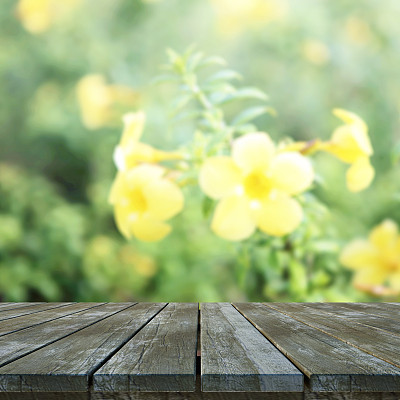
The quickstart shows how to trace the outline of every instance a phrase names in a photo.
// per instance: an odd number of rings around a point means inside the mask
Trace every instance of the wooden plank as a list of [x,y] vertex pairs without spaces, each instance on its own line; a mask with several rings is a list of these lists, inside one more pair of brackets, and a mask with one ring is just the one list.
[[372,314],[367,314],[367,311],[360,312],[352,309],[343,307],[335,303],[304,303],[303,305],[314,308],[327,313],[336,315],[338,317],[343,318],[346,320],[365,325],[364,329],[368,329],[367,326],[371,326],[373,327],[400,335],[400,324],[399,320],[394,319],[378,315]]
[[93,377],[94,391],[110,392],[123,391],[195,391],[196,372],[195,368],[196,360],[198,316],[198,304],[188,303],[170,303],[140,331],[120,350],[95,373]]
[[318,330],[272,308],[258,303],[237,303],[233,305],[248,319],[309,378],[310,390],[314,392],[325,391],[338,391],[349,392],[356,391],[375,392],[400,391],[400,369]]
[[204,392],[197,391],[195,392],[121,392],[107,393],[95,392],[91,393],[90,400],[303,400],[303,393],[287,392],[288,393],[276,392]]
[[372,355],[390,363],[400,368],[400,336],[371,326],[366,329],[365,326],[336,316],[332,314],[328,314],[316,309],[311,306],[306,306],[302,304],[288,303],[270,303],[269,306],[315,328],[344,342],[360,349]]
[[400,392],[383,392],[379,393],[373,392],[332,392],[328,393],[320,392],[311,392],[306,390],[304,394],[304,400],[400,400]]
[[24,303],[20,302],[22,303],[0,303],[0,312],[6,310],[12,309],[21,308],[33,305],[40,304],[44,304],[41,302],[34,302]]
[[7,391],[19,391],[84,392],[89,389],[89,377],[97,369],[120,348],[133,337],[136,332],[140,329],[164,307],[167,303],[142,303],[114,314],[96,323],[40,349],[0,368],[0,386]]
[[64,307],[50,309],[37,313],[30,314],[17,317],[5,320],[0,323],[0,336],[6,335],[20,330],[24,329],[60,318],[65,316],[71,314],[91,308],[99,305],[103,303],[74,303],[76,304],[71,304]]
[[201,303],[201,370],[202,390],[208,392],[222,391],[283,392],[303,392],[303,374],[280,352],[247,320],[229,303]]
[[[62,318],[55,320],[0,337],[0,366],[5,365],[19,358],[43,347],[75,332],[101,320],[115,313],[131,306],[133,303],[108,303],[71,315],[67,315]],[[2,390],[0,383],[0,391]]]
[[[303,393],[281,393],[277,392],[273,393],[232,392],[228,393],[198,392],[124,392],[107,393],[95,392],[90,393],[78,392],[26,392],[0,393],[0,400],[303,400]],[[379,400],[398,400],[398,398],[381,398],[380,396]],[[370,398],[365,399],[370,400]]]
[[15,392],[13,393],[0,393],[0,400],[399,400],[400,393],[367,393],[363,392],[319,393],[300,393],[283,393],[277,392],[273,393],[263,392],[177,392],[135,392],[131,393],[127,392],[105,393],[96,392],[94,393],[70,392],[65,393],[59,392],[23,392],[19,393]]
[[344,308],[365,313],[369,315],[378,315],[382,317],[386,317],[392,319],[400,320],[400,307],[395,305],[394,303],[330,303]]
[[5,310],[0,313],[0,321],[3,321],[7,319],[19,317],[24,315],[28,315],[34,313],[38,313],[50,309],[63,307],[74,303],[42,303],[40,304],[35,304],[28,306],[15,309],[11,309]]

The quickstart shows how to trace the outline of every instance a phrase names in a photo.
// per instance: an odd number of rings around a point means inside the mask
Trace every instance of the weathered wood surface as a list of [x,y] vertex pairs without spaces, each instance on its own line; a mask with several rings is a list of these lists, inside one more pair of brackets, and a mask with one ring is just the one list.
[[[0,366],[3,366],[19,358],[35,351],[60,339],[101,320],[108,317],[112,314],[133,305],[130,303],[112,303],[97,306],[71,315],[67,315],[62,318],[55,320],[0,337]],[[0,367],[0,391],[4,390],[1,384],[3,378]]]
[[[366,310],[362,311],[357,311],[350,308],[346,308],[334,303],[304,303],[305,306],[314,308],[327,313],[328,315],[333,314],[338,317],[344,318],[345,320],[372,327],[400,335],[400,322],[395,316],[390,318],[386,316],[384,316],[373,314],[368,314]],[[367,329],[364,325],[363,329]]]
[[247,318],[281,351],[309,378],[310,387],[312,391],[340,391],[344,392],[359,391],[400,391],[400,369],[359,349],[299,321],[264,304],[250,303],[238,303],[234,306]]
[[[142,400],[252,400],[298,400],[302,399],[313,400],[389,400],[400,399],[400,305],[396,303],[264,303],[206,303],[201,305],[200,322],[198,304],[178,303],[1,303],[0,308],[0,400],[46,399],[97,400],[131,399]],[[198,347],[198,333],[201,339]]]
[[41,303],[18,308],[13,308],[5,310],[0,313],[0,322],[7,319],[14,318],[35,313],[39,313],[49,309],[59,308],[74,303]]
[[77,303],[75,304],[67,305],[61,308],[56,308],[48,309],[44,311],[30,314],[28,315],[24,315],[9,319],[0,322],[0,336],[8,334],[37,325],[53,320],[64,317],[69,314],[73,314],[83,310],[91,308],[99,305],[99,303]]
[[93,379],[94,391],[114,392],[121,391],[195,391],[196,371],[197,335],[198,323],[198,304],[190,303],[170,303],[158,314],[95,373]]
[[279,392],[203,392],[197,391],[195,392],[117,392],[112,393],[92,392],[42,392],[0,393],[0,400],[399,400],[400,393],[384,392],[386,393],[364,392],[321,393],[311,392],[298,393],[292,392],[285,393]]
[[203,391],[232,391],[255,392],[259,391],[274,392],[303,392],[303,374],[279,351],[229,303],[201,303],[201,378]]
[[269,306],[294,318],[327,334],[364,351],[396,366],[400,368],[400,336],[371,326],[367,328],[363,325],[337,316],[331,313],[322,312],[311,305],[307,306],[303,304],[287,303],[274,303]]
[[[399,303],[327,303],[330,304],[334,304],[343,308],[344,308],[365,313],[368,315],[377,315],[382,317],[386,317],[390,319],[395,319],[400,320],[400,308]],[[311,304],[325,304],[323,303],[308,303]]]
[[[303,393],[281,393],[277,392],[273,393],[257,392],[203,392],[197,391],[195,392],[117,392],[112,393],[92,392],[85,393],[81,392],[69,392],[65,393],[57,392],[48,392],[0,393],[0,400],[304,400]],[[372,398],[368,397],[363,400],[398,400],[398,397],[376,397]],[[361,396],[360,398],[355,400],[362,400]]]
[[32,302],[26,303],[20,302],[22,303],[0,303],[0,312],[6,310],[20,308],[34,305],[39,304],[44,304],[40,302]]
[[142,303],[119,311],[100,321],[36,351],[7,365],[0,369],[0,384],[9,391],[68,391],[72,392],[87,391],[89,384],[89,376],[134,336],[137,331],[141,328],[164,307],[165,303],[156,303],[152,304]]

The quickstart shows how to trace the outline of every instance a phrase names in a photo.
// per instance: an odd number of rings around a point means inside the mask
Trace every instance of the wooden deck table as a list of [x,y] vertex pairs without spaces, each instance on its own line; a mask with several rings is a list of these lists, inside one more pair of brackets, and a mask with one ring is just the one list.
[[328,399],[400,399],[400,303],[200,303],[65,303],[0,303],[0,400],[38,399],[89,400],[137,399],[150,400],[195,400]]

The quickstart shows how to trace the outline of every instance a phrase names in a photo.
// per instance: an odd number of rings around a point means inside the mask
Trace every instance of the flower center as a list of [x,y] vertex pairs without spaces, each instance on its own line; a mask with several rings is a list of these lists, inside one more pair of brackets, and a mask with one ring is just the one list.
[[131,206],[135,213],[140,213],[140,214],[145,212],[147,208],[147,201],[141,190],[137,188],[132,190],[129,198]]
[[246,176],[244,180],[244,191],[247,196],[252,199],[261,199],[267,197],[272,189],[270,179],[263,173],[258,172],[256,173],[252,173]]

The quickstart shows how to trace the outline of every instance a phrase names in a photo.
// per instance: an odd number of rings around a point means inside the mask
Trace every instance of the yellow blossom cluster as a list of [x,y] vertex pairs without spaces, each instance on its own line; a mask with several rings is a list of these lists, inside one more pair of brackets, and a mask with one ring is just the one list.
[[368,135],[368,128],[364,121],[354,113],[340,109],[335,109],[332,113],[345,123],[338,127],[333,133],[331,140],[321,146],[322,149],[332,154],[344,162],[350,164],[346,177],[348,189],[353,192],[357,192],[363,190],[369,186],[374,177],[374,170],[370,163],[370,158],[373,154],[373,150]]
[[109,201],[114,207],[114,213],[117,226],[121,233],[127,238],[134,236],[143,241],[155,241],[163,239],[171,230],[171,226],[165,222],[180,212],[183,208],[184,200],[182,192],[176,183],[167,176],[168,169],[157,163],[167,160],[182,159],[182,154],[178,152],[167,152],[161,151],[139,141],[143,132],[145,117],[144,112],[128,113],[124,118],[124,129],[121,140],[114,152],[114,158],[118,171],[110,192]]
[[121,116],[121,108],[130,108],[136,104],[138,99],[138,94],[128,87],[117,85],[110,85],[106,83],[106,79],[101,74],[90,74],[83,77],[78,83],[76,89],[78,100],[80,107],[82,119],[85,126],[89,129],[97,129],[106,126],[113,125]]
[[46,31],[55,23],[67,15],[81,3],[81,0],[20,0],[17,5],[16,12],[18,18],[26,30],[33,34],[39,34]]
[[276,236],[281,236],[296,230],[302,219],[302,210],[300,205],[292,196],[300,193],[309,188],[312,183],[314,174],[310,161],[298,152],[287,152],[279,153],[267,133],[258,132],[247,134],[235,140],[233,144],[231,156],[215,156],[206,160],[200,172],[199,182],[202,189],[208,196],[219,201],[215,211],[211,227],[216,234],[228,240],[242,240],[251,236],[257,227],[265,233]]
[[388,218],[370,232],[368,239],[355,239],[346,246],[341,253],[340,260],[343,265],[355,271],[354,283],[355,287],[366,292],[377,295],[394,295],[400,293],[400,236],[397,224]]
[[[303,220],[303,210],[296,196],[309,189],[314,181],[313,167],[307,155],[319,150],[330,153],[350,165],[347,175],[347,187],[354,192],[369,186],[374,175],[374,171],[369,161],[372,151],[365,122],[354,113],[336,108],[333,113],[345,123],[334,130],[330,140],[324,142],[318,139],[308,142],[300,142],[277,147],[266,132],[248,133],[233,140],[229,154],[207,157],[202,161],[199,173],[199,186],[206,195],[217,202],[211,224],[211,228],[215,234],[227,240],[238,241],[248,238],[258,229],[271,236],[282,236],[293,232]],[[140,112],[124,114],[124,128],[120,142],[114,151],[114,161],[118,171],[110,196],[110,201],[114,206],[116,224],[126,238],[133,236],[146,241],[161,240],[171,231],[170,225],[165,222],[181,211],[184,203],[182,192],[172,178],[175,174],[159,164],[164,161],[181,161],[184,157],[180,151],[162,151],[140,141],[145,123],[145,113]]]
[[303,154],[311,154],[317,151],[324,151],[333,155],[350,166],[346,174],[346,181],[348,189],[352,192],[359,192],[369,187],[375,175],[375,171],[370,162],[373,151],[368,134],[368,129],[366,124],[359,116],[352,112],[338,108],[333,110],[333,114],[344,122],[344,124],[335,129],[330,139],[324,142],[318,139],[307,142],[297,142],[282,146],[287,151],[294,150],[299,151]]
[[288,5],[286,0],[237,0],[233,1],[229,0],[210,0],[216,14],[218,27],[222,34],[229,36],[238,34],[243,31],[247,30],[254,27],[256,28],[261,27],[272,21],[282,19],[287,13]]

